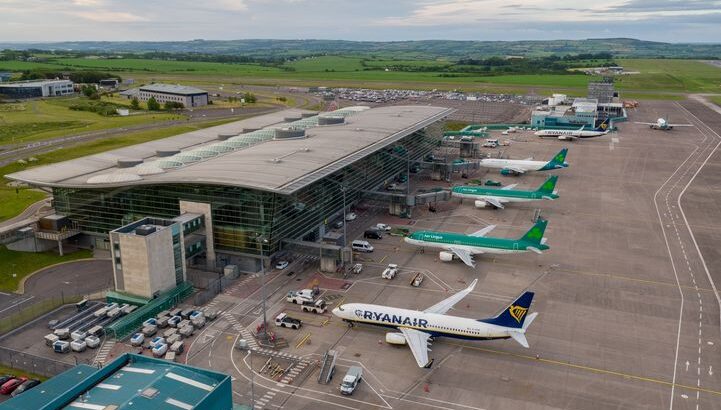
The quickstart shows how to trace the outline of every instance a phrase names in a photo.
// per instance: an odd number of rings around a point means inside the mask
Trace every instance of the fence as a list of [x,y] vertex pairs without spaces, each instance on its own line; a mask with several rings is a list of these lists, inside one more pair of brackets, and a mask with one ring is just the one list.
[[152,300],[147,304],[139,308],[133,312],[108,325],[105,330],[108,335],[114,337],[119,340],[127,336],[140,326],[142,322],[154,316],[161,311],[172,307],[178,304],[192,293],[193,288],[188,282],[184,282],[172,290],[167,292]]
[[24,308],[0,320],[0,336],[27,323],[65,304],[74,303],[79,301],[84,297],[80,296],[61,296],[40,301]]
[[222,276],[223,277],[216,278],[212,280],[207,280],[204,284],[205,286],[195,286],[198,287],[203,287],[205,288],[197,292],[194,296],[193,303],[195,306],[199,306],[204,305],[225,289],[232,284],[233,280]]
[[27,372],[46,377],[51,377],[61,373],[75,366],[75,364],[68,363],[34,355],[0,346],[0,362],[8,367],[21,370]]

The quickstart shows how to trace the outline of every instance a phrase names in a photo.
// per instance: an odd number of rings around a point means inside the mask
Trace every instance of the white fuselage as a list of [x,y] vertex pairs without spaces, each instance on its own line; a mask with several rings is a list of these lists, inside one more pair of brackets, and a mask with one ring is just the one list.
[[595,137],[604,135],[608,132],[606,131],[580,130],[571,130],[549,129],[544,130],[540,130],[534,133],[536,136],[545,137],[558,137],[569,136],[581,138],[588,137]]
[[419,240],[408,237],[403,239],[407,244],[428,248],[435,248],[448,251],[450,247],[460,249],[464,249],[472,255],[481,254],[508,254],[528,252],[526,249],[513,249],[489,247],[477,246],[472,246],[440,242],[435,242]]
[[521,169],[525,171],[535,171],[539,170],[545,166],[549,162],[547,161],[521,160],[499,159],[493,159],[482,159],[480,162],[480,166],[490,168],[503,169],[511,167]]
[[333,314],[345,320],[366,323],[386,327],[400,327],[411,328],[437,336],[471,339],[506,338],[510,337],[510,332],[517,332],[521,329],[514,329],[482,322],[472,319],[446,315],[427,313],[420,311],[378,305],[357,303],[343,304],[338,308],[333,310]]
[[500,202],[506,203],[519,202],[527,202],[545,199],[543,198],[513,197],[479,194],[469,194],[452,192],[452,197],[454,197],[466,199],[485,200],[488,198],[494,199]]

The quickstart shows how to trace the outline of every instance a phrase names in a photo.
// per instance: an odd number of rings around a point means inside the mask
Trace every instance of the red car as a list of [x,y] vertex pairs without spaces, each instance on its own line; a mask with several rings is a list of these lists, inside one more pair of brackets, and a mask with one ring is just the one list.
[[11,393],[18,387],[23,383],[29,379],[23,376],[24,377],[14,378],[4,383],[0,388],[0,394],[3,394],[7,395]]

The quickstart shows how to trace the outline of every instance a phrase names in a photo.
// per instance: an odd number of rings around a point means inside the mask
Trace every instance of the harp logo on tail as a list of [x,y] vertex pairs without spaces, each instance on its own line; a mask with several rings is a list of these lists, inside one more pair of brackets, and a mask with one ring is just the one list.
[[528,310],[529,309],[519,306],[515,305],[511,305],[508,310],[510,314],[518,323],[522,323],[521,322],[525,316]]

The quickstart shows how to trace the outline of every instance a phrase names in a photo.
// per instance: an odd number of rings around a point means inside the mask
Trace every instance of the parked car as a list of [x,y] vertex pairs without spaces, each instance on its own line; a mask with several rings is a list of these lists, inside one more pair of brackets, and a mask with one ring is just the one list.
[[0,386],[1,386],[6,382],[16,377],[12,375],[3,375],[1,376],[0,377]]
[[391,226],[386,224],[381,223],[377,223],[374,228],[381,231],[388,232],[392,230]]
[[275,268],[279,270],[282,270],[288,267],[289,266],[289,262],[287,261],[280,261],[276,264]]
[[493,180],[487,180],[484,184],[484,185],[489,186],[500,186],[502,185],[501,182]]
[[20,394],[40,384],[42,382],[39,380],[35,379],[31,379],[26,381],[17,387],[11,394],[12,397],[15,397]]
[[369,239],[382,239],[382,232],[376,229],[369,229],[364,232],[364,238]]
[[357,215],[353,212],[349,212],[351,213],[346,214],[345,220],[348,221],[352,221],[356,219],[357,219]]
[[333,223],[333,228],[338,229],[342,228],[344,224],[344,221],[341,219],[340,219]]
[[29,379],[27,377],[21,376],[23,377],[13,378],[4,383],[0,388],[0,394],[4,394],[6,395],[10,394],[23,383]]

